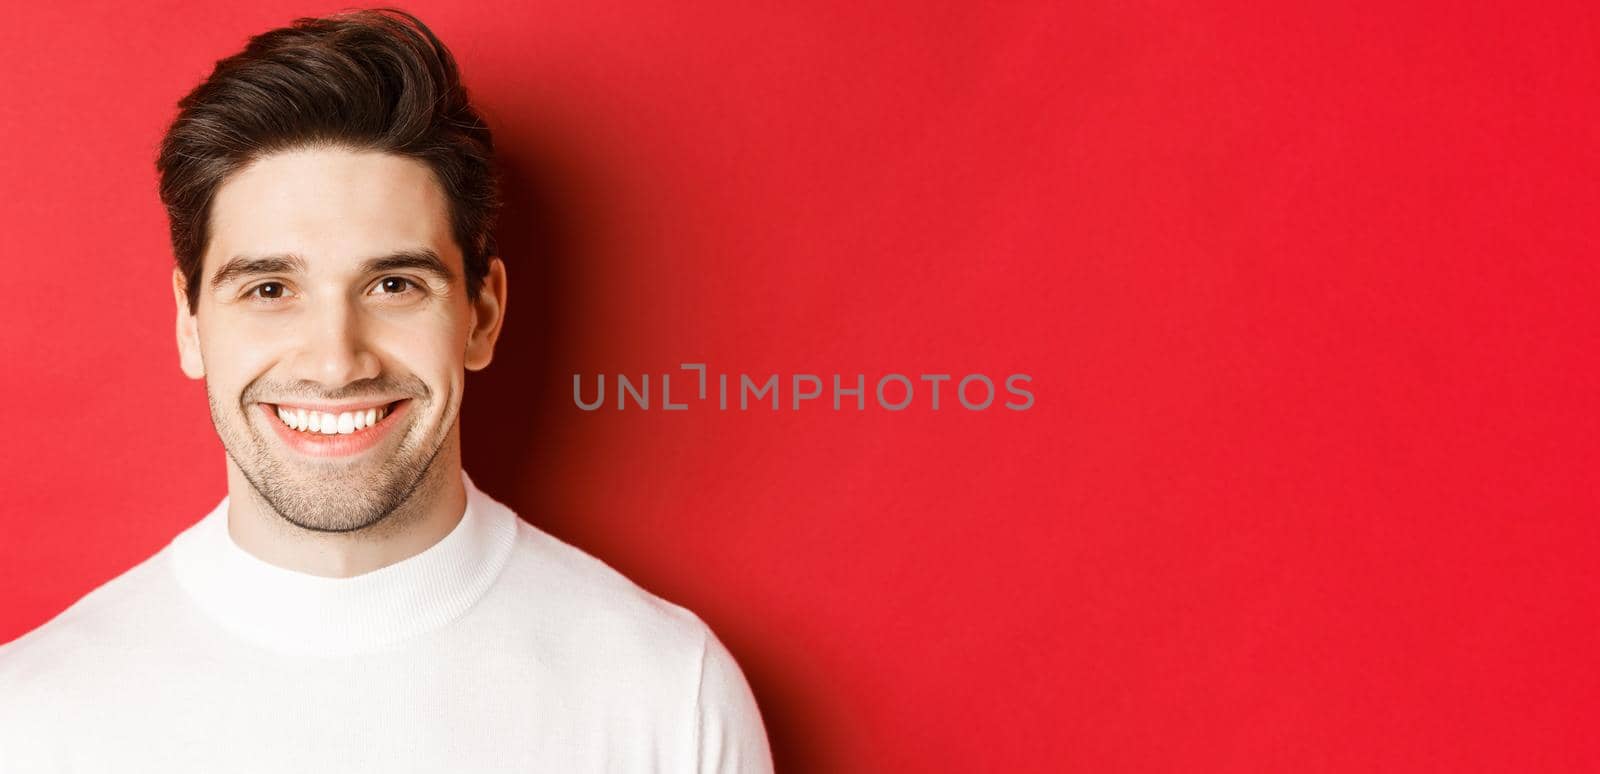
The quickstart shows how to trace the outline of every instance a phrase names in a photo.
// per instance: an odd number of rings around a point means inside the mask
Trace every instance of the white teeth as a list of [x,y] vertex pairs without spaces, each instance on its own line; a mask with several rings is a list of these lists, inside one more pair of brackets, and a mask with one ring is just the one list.
[[276,408],[278,417],[289,427],[298,431],[327,435],[340,434],[349,434],[373,425],[386,416],[388,412],[387,406],[336,414],[300,408],[286,408],[281,406]]

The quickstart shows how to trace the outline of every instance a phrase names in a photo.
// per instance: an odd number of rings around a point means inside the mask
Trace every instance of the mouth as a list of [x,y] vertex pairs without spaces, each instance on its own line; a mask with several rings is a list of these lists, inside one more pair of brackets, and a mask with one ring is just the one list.
[[304,455],[319,457],[351,456],[368,450],[389,434],[410,407],[411,399],[402,399],[391,402],[333,407],[313,407],[266,403],[257,404],[267,421],[288,447]]

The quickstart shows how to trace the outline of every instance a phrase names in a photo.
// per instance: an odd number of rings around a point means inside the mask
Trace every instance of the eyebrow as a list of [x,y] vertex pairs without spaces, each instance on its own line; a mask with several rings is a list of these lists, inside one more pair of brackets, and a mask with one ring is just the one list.
[[263,274],[279,273],[284,274],[304,272],[306,265],[303,258],[292,254],[258,256],[236,256],[228,261],[213,274],[209,284],[214,292],[230,282],[239,278]]
[[[282,274],[305,273],[307,262],[299,255],[287,253],[259,256],[236,256],[225,263],[213,275],[209,283],[213,292],[236,279],[264,274]],[[454,279],[454,275],[437,253],[430,249],[404,250],[365,260],[358,269],[363,275],[408,269],[428,273],[447,283]]]
[[419,271],[433,275],[437,278],[448,283],[455,278],[453,273],[439,256],[433,250],[424,248],[415,250],[402,250],[383,256],[366,260],[361,264],[360,271],[364,274],[372,274],[403,270]]

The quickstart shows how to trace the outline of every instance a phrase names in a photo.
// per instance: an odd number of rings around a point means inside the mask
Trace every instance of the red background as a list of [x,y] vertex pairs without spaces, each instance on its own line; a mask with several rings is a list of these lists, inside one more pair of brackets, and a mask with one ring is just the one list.
[[[415,3],[409,5],[451,45],[505,155],[509,203],[500,232],[513,292],[497,363],[470,381],[464,432],[467,471],[530,520],[706,618],[741,661],[760,701],[783,771],[1595,770],[1597,716],[1596,336],[1600,38],[1591,4],[1333,4],[1337,10],[1152,3],[801,4],[806,10],[677,3]],[[5,179],[0,466],[0,642],[17,637],[162,546],[224,494],[222,459],[199,385],[181,378],[173,344],[167,232],[155,190],[153,153],[176,100],[251,34],[335,4],[49,3],[12,7],[0,30],[0,171]],[[580,412],[571,401],[571,374],[662,372],[697,360],[730,374],[1032,374],[1032,410],[913,409],[833,412],[826,398],[797,411]]]

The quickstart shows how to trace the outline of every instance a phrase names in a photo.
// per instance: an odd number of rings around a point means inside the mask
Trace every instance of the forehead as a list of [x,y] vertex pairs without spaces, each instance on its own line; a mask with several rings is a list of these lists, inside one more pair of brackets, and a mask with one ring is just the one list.
[[210,212],[210,235],[204,263],[208,271],[234,255],[290,253],[302,256],[314,272],[320,267],[352,266],[371,256],[427,247],[443,257],[457,255],[449,229],[447,200],[431,169],[421,161],[385,153],[319,148],[289,151],[265,156],[223,182],[214,196]]

